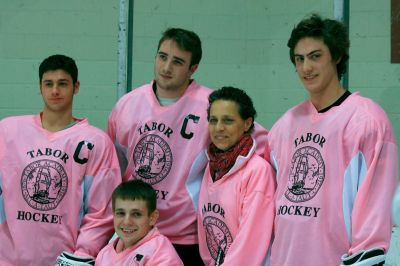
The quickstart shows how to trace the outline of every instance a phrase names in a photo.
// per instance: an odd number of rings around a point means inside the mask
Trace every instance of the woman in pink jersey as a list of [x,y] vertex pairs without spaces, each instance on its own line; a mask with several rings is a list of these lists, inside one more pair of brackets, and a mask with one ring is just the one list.
[[231,87],[224,87],[210,94],[208,112],[209,132],[212,143],[208,146],[207,153],[209,161],[203,179],[200,193],[198,219],[199,245],[201,257],[206,265],[262,265],[265,259],[270,245],[274,215],[274,209],[273,198],[275,186],[270,165],[254,152],[257,144],[250,134],[254,126],[254,118],[256,114],[251,98],[242,90]]

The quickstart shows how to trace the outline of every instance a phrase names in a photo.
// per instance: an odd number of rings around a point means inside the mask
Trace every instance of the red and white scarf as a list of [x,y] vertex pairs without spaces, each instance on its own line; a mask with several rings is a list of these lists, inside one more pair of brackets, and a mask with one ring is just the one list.
[[208,151],[210,170],[211,176],[214,182],[222,178],[234,165],[236,160],[239,155],[246,156],[249,152],[253,144],[253,140],[250,134],[244,134],[240,140],[233,147],[226,151],[219,150],[212,142],[209,146]]

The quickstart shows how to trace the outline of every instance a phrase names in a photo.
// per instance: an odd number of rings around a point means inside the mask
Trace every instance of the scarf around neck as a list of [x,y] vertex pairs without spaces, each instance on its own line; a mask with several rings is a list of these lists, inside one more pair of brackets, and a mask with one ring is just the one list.
[[213,143],[210,144],[207,152],[209,157],[210,172],[213,182],[215,182],[220,179],[232,168],[235,163],[238,156],[246,156],[249,152],[253,144],[253,140],[250,134],[245,133],[239,141],[233,147],[226,151],[219,150]]

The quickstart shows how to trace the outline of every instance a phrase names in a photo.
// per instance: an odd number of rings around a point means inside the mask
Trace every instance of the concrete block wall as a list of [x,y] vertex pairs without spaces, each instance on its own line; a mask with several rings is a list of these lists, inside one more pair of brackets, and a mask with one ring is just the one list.
[[[215,2],[190,0],[186,1],[173,0],[165,1],[150,0],[145,2],[135,0],[134,32],[134,45],[133,84],[137,86],[151,80],[153,76],[153,61],[157,46],[157,42],[162,31],[169,27],[181,27],[193,30],[201,37],[203,46],[203,57],[199,69],[194,76],[198,82],[213,88],[219,88],[226,85],[236,86],[246,90],[254,100],[258,113],[258,119],[265,127],[270,128],[275,120],[291,106],[295,105],[298,101],[306,98],[306,94],[297,79],[293,66],[289,63],[286,42],[291,29],[296,22],[306,14],[312,11],[316,11],[328,15],[333,12],[333,1],[291,1],[285,0],[255,1],[235,0],[219,1]],[[288,13],[287,6],[295,5]]]
[[[198,33],[203,43],[204,55],[199,69],[194,76],[199,82],[213,88],[229,85],[243,88],[252,96],[259,114],[257,119],[268,129],[284,111],[307,97],[288,58],[287,40],[293,26],[308,13],[317,12],[327,16],[333,16],[334,5],[333,0],[303,0],[299,1],[279,0],[223,0],[219,1],[175,0],[138,0],[134,2],[133,45],[133,87],[146,83],[153,78],[153,61],[158,40],[162,31],[169,27],[181,27],[191,29]],[[0,89],[5,95],[0,98],[0,118],[10,115],[37,112],[42,105],[38,88],[37,67],[43,58],[54,53],[65,53],[75,58],[78,64],[82,88],[75,101],[76,116],[87,116],[94,125],[105,129],[107,115],[116,101],[117,59],[117,44],[119,5],[118,1],[100,0],[71,1],[51,0],[30,1],[22,0],[0,0]],[[400,131],[400,97],[400,65],[390,63],[390,1],[352,0],[350,6],[351,57],[349,83],[352,91],[357,90],[381,104],[388,113],[399,137]]]
[[390,64],[390,33],[391,29],[390,6],[390,1],[367,1],[357,0],[350,3],[351,10],[350,29],[350,38],[351,42],[349,72],[349,85],[353,91],[359,91],[364,95],[371,98],[380,104],[387,113],[391,121],[395,131],[398,143],[400,143],[400,64]]
[[0,119],[10,115],[33,113],[39,112],[42,108],[42,99],[39,91],[38,68],[41,61],[49,55],[59,53],[69,55],[75,59],[79,69],[79,78],[81,82],[81,89],[74,101],[75,115],[79,117],[88,117],[93,124],[105,129],[108,114],[116,100],[117,60],[117,45],[119,1],[99,0],[73,0],[69,1],[55,0],[40,0],[36,1],[16,0],[0,0]]

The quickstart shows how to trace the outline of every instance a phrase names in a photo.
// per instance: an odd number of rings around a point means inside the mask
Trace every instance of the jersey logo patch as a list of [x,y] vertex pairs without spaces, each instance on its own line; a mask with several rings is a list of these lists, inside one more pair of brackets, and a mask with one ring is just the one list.
[[293,202],[302,202],[310,200],[315,196],[322,185],[325,178],[325,167],[324,162],[320,153],[317,149],[307,146],[299,149],[295,152],[292,158],[287,190],[286,189],[285,195],[287,199]]
[[229,229],[224,222],[219,219],[215,217],[210,216],[206,216],[203,220],[203,225],[205,230],[207,246],[212,258],[216,261],[218,260],[219,264],[222,264],[226,253],[233,241],[233,239]]
[[164,139],[157,135],[151,134],[144,137],[139,141],[134,150],[133,162],[135,163],[135,174],[140,177],[146,182],[152,185],[156,184],[160,182],[167,176],[170,171],[172,166],[173,158],[171,150],[168,144]]
[[138,254],[136,254],[135,259],[135,261],[140,262],[142,260],[143,256],[144,255]]
[[29,164],[23,171],[21,178],[21,188],[23,197],[28,204],[28,205],[37,210],[46,211],[51,210],[56,208],[66,193],[67,192],[68,180],[67,175],[62,165],[55,161],[49,160],[39,160]]

